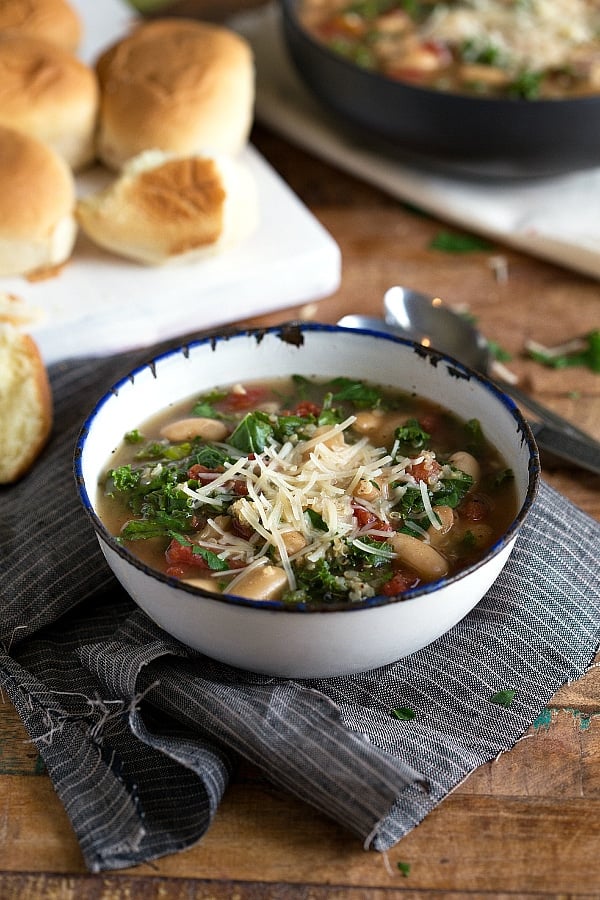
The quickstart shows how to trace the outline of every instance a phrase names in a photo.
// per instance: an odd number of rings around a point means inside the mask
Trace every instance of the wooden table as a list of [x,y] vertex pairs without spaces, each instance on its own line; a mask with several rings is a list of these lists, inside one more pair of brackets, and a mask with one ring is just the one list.
[[[326,897],[379,900],[401,894],[406,898],[559,897],[600,896],[600,669],[594,667],[581,680],[561,689],[548,707],[546,721],[531,731],[509,752],[477,770],[387,856],[366,851],[339,826],[267,783],[258,771],[243,765],[229,790],[214,823],[202,842],[192,849],[134,869],[98,876],[86,874],[76,839],[37,754],[7,700],[0,704],[0,898],[71,900],[181,898],[315,900]],[[346,312],[380,313],[383,291],[397,281],[436,293],[451,303],[466,304],[487,336],[514,354],[511,366],[535,396],[600,437],[600,376],[581,368],[557,373],[520,357],[526,337],[551,344],[600,326],[600,283],[500,246],[491,251],[451,254],[429,249],[430,240],[447,225],[421,214],[296,149],[259,126],[252,137],[258,147],[339,243],[343,258],[342,284],[334,296],[252,321],[271,324],[294,316],[333,322]],[[562,467],[544,472],[548,481],[600,521],[600,477]],[[507,264],[508,280],[498,279],[493,257],[501,256]],[[411,865],[407,877],[398,872],[398,861]]]

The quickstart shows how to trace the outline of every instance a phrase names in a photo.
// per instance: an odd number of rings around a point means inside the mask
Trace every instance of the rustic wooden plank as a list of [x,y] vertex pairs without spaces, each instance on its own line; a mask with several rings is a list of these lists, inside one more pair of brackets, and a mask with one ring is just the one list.
[[[200,879],[149,877],[97,876],[93,877],[63,878],[57,875],[0,875],[0,897],[24,900],[138,900],[234,900],[321,900],[392,900],[397,897],[406,900],[459,900],[465,896],[462,892],[391,888],[362,889],[346,885],[337,886],[301,885],[286,883],[251,883],[235,880],[224,882]],[[485,892],[469,892],[469,900],[515,900],[515,893]],[[546,894],[533,890],[519,890],[517,896],[523,900],[542,900],[546,898],[559,898],[558,894]],[[594,895],[570,891],[568,895],[569,900],[584,900]]]
[[[410,864],[410,886],[420,890],[518,890],[530,875],[540,891],[568,890],[567,874],[582,871],[581,891],[600,890],[600,858],[592,861],[600,820],[600,726],[595,718],[583,727],[570,710],[554,711],[548,724],[533,730],[511,750],[478,770],[385,857],[363,851],[355,839],[316,811],[270,786],[251,769],[242,769],[237,781],[230,787],[216,821],[200,844],[190,850],[122,873],[133,876],[196,878],[220,884],[233,878],[252,883],[353,885],[371,889],[409,886],[397,869],[398,861]],[[0,776],[1,817],[0,840],[0,865],[5,872],[56,872],[84,875],[83,863],[68,821],[46,775]]]

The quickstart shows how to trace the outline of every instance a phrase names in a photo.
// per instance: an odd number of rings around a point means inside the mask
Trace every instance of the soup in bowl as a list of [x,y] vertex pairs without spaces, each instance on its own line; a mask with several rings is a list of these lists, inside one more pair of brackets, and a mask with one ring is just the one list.
[[535,495],[540,465],[532,436],[514,403],[485,379],[435,351],[392,336],[325,325],[292,325],[202,340],[166,353],[130,374],[101,399],[84,424],[77,444],[75,466],[79,492],[109,565],[137,604],[167,632],[195,649],[234,666],[283,677],[321,677],[369,669],[393,661],[428,644],[462,618],[482,597],[504,566]]

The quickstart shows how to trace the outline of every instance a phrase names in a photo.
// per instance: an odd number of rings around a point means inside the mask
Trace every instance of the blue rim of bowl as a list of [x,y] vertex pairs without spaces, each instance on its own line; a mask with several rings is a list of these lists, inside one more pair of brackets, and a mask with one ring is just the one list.
[[[541,469],[538,449],[532,431],[514,401],[485,376],[469,368],[447,354],[405,338],[367,328],[350,328],[315,322],[292,322],[266,328],[246,329],[215,334],[181,343],[157,355],[132,370],[109,388],[96,403],[81,427],[75,444],[73,467],[78,495],[98,537],[114,552],[128,563],[156,581],[198,597],[230,605],[266,610],[294,613],[330,613],[349,612],[385,606],[400,602],[404,603],[434,593],[441,588],[460,581],[485,565],[503,550],[516,536],[528,515],[537,494]],[[284,334],[312,332],[363,335],[389,343],[409,347],[419,356],[428,358],[432,365],[444,364],[450,373],[467,380],[475,380],[485,387],[509,412],[528,449],[528,483],[526,495],[517,514],[508,529],[489,549],[482,559],[457,573],[391,597],[380,595],[347,604],[287,604],[280,601],[254,600],[236,595],[214,593],[188,584],[160,572],[138,559],[109,532],[95,511],[86,487],[81,464],[85,443],[93,422],[101,409],[122,386],[134,382],[137,375],[154,367],[163,360],[182,354],[187,357],[195,348],[208,345],[215,349],[218,343],[253,337],[260,343],[267,334],[285,340]]]

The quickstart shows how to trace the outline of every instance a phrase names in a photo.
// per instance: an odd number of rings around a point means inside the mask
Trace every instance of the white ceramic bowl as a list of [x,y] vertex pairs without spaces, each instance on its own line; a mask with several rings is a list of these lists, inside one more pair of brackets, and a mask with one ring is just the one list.
[[[539,458],[532,434],[512,400],[486,380],[450,358],[407,341],[378,333],[308,323],[206,339],[168,352],[124,378],[100,399],[84,424],[75,450],[75,472],[80,498],[89,515],[107,562],[135,602],[161,627],[177,639],[211,657],[247,670],[285,677],[326,677],[371,669],[393,661],[424,647],[452,627],[476,605],[501,572],[533,501],[539,477]],[[514,472],[519,512],[508,530],[480,563],[454,576],[415,589],[399,598],[374,597],[343,609],[295,609],[274,601],[264,602],[205,592],[149,569],[114,540],[97,516],[96,495],[98,482],[123,434],[170,404],[219,385],[251,379],[271,378],[293,374],[318,377],[349,376],[398,387],[438,402],[465,419],[478,418],[488,439],[496,446]]]

